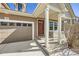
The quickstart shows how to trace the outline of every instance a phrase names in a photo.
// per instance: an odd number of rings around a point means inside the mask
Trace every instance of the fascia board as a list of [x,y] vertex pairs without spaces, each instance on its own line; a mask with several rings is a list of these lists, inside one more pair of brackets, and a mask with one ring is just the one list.
[[21,12],[9,10],[5,9],[0,9],[1,10],[2,10],[2,13],[8,14],[19,15],[23,16],[34,17],[30,14]]

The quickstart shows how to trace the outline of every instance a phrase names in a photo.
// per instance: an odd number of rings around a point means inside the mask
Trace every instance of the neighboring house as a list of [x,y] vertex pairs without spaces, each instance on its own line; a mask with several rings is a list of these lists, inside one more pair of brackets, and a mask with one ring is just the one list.
[[[57,35],[58,35],[57,39],[60,44],[62,34],[61,33],[63,30],[63,25],[62,25],[64,21],[64,20],[68,20],[69,19],[71,23],[71,20],[75,17],[74,14],[73,14],[71,9],[68,4],[60,3],[53,3],[45,4],[39,3],[41,4],[37,4],[34,6],[32,5],[28,7],[32,8],[31,7],[33,6],[34,8],[33,12],[31,9],[30,12],[31,10],[31,14],[27,9],[27,8],[29,4],[30,3],[24,4],[14,4],[15,6],[15,11],[13,8],[13,11],[9,5],[5,3],[1,3],[0,6],[0,29],[5,29],[3,28],[9,29],[7,28],[11,29],[11,28],[15,29],[17,28],[16,32],[17,32],[19,33],[15,33],[18,35],[16,35],[12,32],[10,33],[13,33],[13,37],[11,34],[11,37],[6,38],[8,39],[4,39],[0,42],[2,43],[11,42],[22,41],[28,39],[33,39],[37,38],[37,37],[41,39],[41,37],[44,37],[45,39],[46,46],[48,49],[49,45],[49,38],[54,38],[52,39],[56,38],[54,37],[55,35],[53,33],[57,31],[58,31],[56,35]],[[15,39],[14,37],[15,37],[19,39],[13,40]],[[23,31],[25,32],[20,32],[21,31]],[[21,29],[17,29],[19,28]],[[19,30],[21,30],[19,31],[17,31]],[[20,38],[18,38],[19,36]]]

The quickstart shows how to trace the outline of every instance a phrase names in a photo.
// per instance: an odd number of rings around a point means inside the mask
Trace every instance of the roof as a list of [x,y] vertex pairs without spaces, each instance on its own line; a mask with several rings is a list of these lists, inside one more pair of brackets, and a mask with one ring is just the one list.
[[[38,10],[43,9],[43,7],[45,6],[44,4],[38,4],[38,3],[1,3],[1,4],[4,8],[0,8],[0,11],[1,13],[12,14],[14,15],[30,16],[30,17],[34,17],[33,15],[34,15],[34,13],[37,13],[37,8]],[[44,5],[44,6],[43,5]]]
[[18,7],[16,7],[17,6],[13,3],[7,3],[8,7],[9,5],[10,10],[14,10],[15,12],[16,8],[18,8],[18,11],[22,12],[22,9],[25,9],[25,12],[31,14],[33,13],[36,8],[38,4],[36,3],[25,3],[26,6],[23,5],[25,4],[19,3],[18,2]]
[[44,18],[45,14],[45,12],[44,12],[46,7],[48,6],[46,5],[50,5],[53,10],[54,11],[50,10],[49,15],[50,13],[50,18],[58,19],[57,18],[58,14],[57,11],[65,12],[66,8],[64,5],[64,3],[59,4],[61,3],[55,3],[51,4],[50,2],[50,4],[44,3],[38,3],[40,4],[36,3],[1,3],[5,8],[6,9],[1,9],[0,12],[2,10],[3,13],[9,14],[18,15],[30,17],[34,17],[38,18],[36,17]]

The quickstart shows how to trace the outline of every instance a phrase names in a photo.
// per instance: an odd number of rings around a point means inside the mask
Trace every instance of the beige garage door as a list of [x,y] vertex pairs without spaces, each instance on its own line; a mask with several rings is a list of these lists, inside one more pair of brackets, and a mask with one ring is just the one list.
[[[1,44],[6,43],[16,42],[23,41],[32,40],[32,24],[30,24],[26,23],[26,24],[27,25],[23,24],[18,23],[20,24],[15,23],[17,24],[12,26],[10,23],[8,26],[1,25],[0,28],[0,35],[1,35],[0,39],[0,43],[3,43]],[[11,25],[11,26],[10,27],[10,25]]]

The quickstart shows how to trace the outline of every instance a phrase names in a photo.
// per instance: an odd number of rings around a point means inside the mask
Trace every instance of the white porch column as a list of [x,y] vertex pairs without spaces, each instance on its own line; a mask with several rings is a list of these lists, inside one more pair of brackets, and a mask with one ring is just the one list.
[[17,12],[18,10],[18,3],[15,3],[16,8],[15,9]]
[[23,3],[22,10],[24,12],[26,12],[26,3]]
[[53,23],[53,33],[54,31],[54,21]]
[[44,24],[45,28],[45,40],[46,48],[49,48],[49,8],[48,6],[45,10],[45,26]]
[[59,14],[58,17],[58,41],[60,45],[61,35],[61,28],[62,24],[61,19],[62,17],[61,16],[63,15]]

